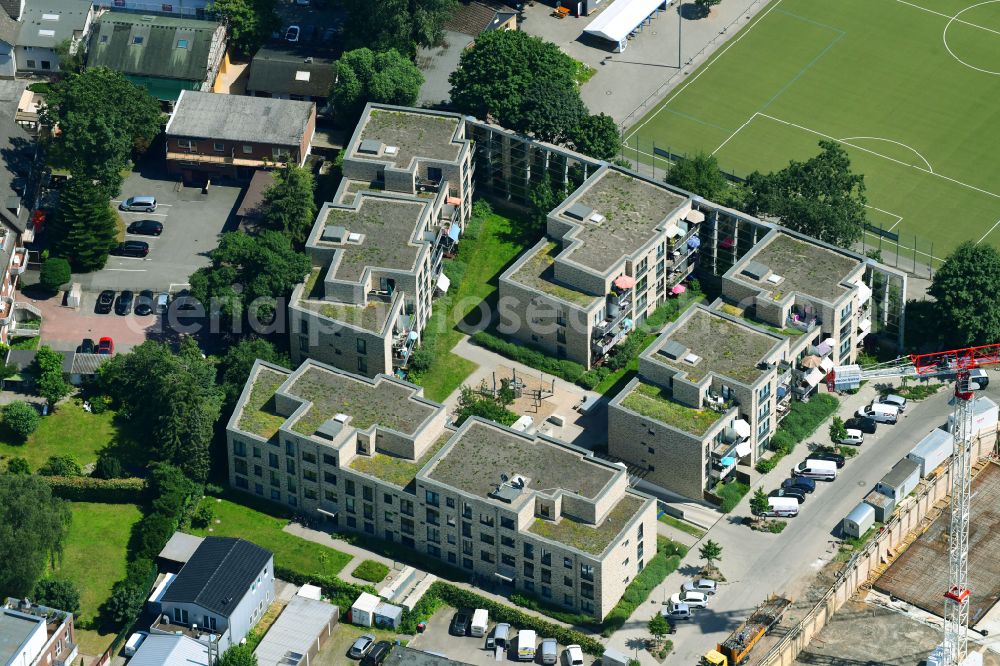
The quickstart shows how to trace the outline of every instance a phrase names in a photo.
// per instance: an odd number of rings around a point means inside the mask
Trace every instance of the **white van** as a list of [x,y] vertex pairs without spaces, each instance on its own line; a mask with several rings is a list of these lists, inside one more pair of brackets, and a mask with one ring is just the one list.
[[501,623],[496,625],[492,639],[495,647],[506,651],[511,627],[508,623]]
[[145,632],[134,632],[129,638],[124,645],[123,652],[124,656],[129,657],[133,657],[145,639],[147,635]]
[[877,422],[881,423],[896,424],[899,414],[899,409],[891,405],[880,403],[873,403],[868,406],[862,408],[857,411],[856,415],[860,417],[866,417],[871,418]]
[[526,629],[518,631],[516,646],[517,661],[533,661],[535,657],[536,647],[536,631]]
[[794,497],[784,497],[777,496],[768,498],[768,510],[760,514],[765,517],[793,517],[797,515],[799,511],[799,501]]
[[628,666],[630,660],[629,657],[612,648],[606,648],[600,661],[601,666]]
[[481,637],[485,636],[488,625],[488,611],[484,609],[476,609],[473,614],[470,631],[472,637]]
[[837,470],[836,463],[832,461],[822,460],[807,459],[793,469],[793,474],[797,476],[819,480],[834,481],[837,476]]

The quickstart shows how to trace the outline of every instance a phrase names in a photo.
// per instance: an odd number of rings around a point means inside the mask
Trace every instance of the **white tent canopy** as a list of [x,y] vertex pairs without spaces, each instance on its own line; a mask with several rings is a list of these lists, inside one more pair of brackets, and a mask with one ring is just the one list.
[[616,0],[603,11],[583,30],[589,34],[622,44],[631,32],[640,25],[659,8],[666,6],[666,0]]

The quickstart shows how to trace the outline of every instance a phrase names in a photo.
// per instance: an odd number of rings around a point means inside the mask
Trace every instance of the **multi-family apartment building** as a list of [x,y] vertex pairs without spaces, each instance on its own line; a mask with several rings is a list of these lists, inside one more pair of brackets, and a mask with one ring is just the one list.
[[369,105],[349,142],[343,163],[343,180],[333,200],[322,207],[305,246],[314,266],[306,282],[294,290],[289,303],[290,348],[294,363],[308,357],[370,377],[405,367],[431,314],[433,295],[447,292],[450,283],[443,271],[444,256],[455,251],[471,212],[472,178],[471,148],[461,115]]
[[526,434],[474,417],[455,430],[449,426],[446,408],[423,397],[421,388],[387,375],[365,378],[310,360],[292,371],[258,360],[226,429],[231,486],[327,520],[334,526],[397,542],[485,580],[491,580],[565,608],[603,618],[620,598],[625,588],[655,552],[656,519],[655,500],[630,489],[625,468],[594,457],[590,452],[545,436]]
[[69,666],[75,662],[78,656],[73,614],[68,612],[32,603],[26,599],[7,598],[0,608],[0,663],[9,666]]
[[719,480],[730,478],[740,460],[752,465],[764,453],[777,424],[780,379],[790,358],[788,337],[749,323],[738,317],[697,304],[665,329],[655,342],[640,355],[638,376],[608,403],[608,452],[642,470],[645,481],[688,497],[699,498]]
[[557,357],[574,360],[589,368],[598,362],[631,332],[649,313],[684,286],[680,283],[692,273],[700,241],[696,233],[705,216],[697,207],[696,199],[615,167],[602,167],[547,216],[547,235],[500,276],[500,331],[544,350]]

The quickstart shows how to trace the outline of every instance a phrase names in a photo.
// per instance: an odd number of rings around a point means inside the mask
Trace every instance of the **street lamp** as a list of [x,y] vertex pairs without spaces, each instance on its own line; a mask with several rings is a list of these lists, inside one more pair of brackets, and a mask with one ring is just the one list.
[[683,16],[682,14],[683,0],[678,0],[677,10],[678,20],[678,70],[682,70],[682,54],[681,50],[682,44],[682,28]]

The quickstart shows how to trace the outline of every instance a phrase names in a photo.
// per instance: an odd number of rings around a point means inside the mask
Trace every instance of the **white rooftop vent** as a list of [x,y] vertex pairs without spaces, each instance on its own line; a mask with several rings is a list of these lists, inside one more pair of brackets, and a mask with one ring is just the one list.
[[46,13],[42,15],[42,20],[53,21],[58,21],[61,15],[57,14]]
[[360,243],[362,239],[362,234],[355,232],[350,232],[347,237],[348,242],[355,243]]
[[338,413],[333,417],[335,421],[336,421],[340,423],[345,423],[349,419],[348,415],[342,413]]
[[39,36],[52,37],[56,36],[55,35],[55,30],[41,29],[37,32],[39,32]]
[[766,280],[770,283],[775,285],[779,284],[784,280],[783,276],[775,274],[771,274],[773,275],[768,276]]
[[394,155],[398,154],[399,150],[398,146],[385,146],[384,150],[384,154],[389,155]]
[[692,365],[696,365],[702,358],[692,353],[684,357],[684,361]]
[[310,81],[311,72],[307,71],[295,71],[295,81]]
[[597,224],[604,222],[606,218],[602,214],[595,212],[589,218],[590,221]]

